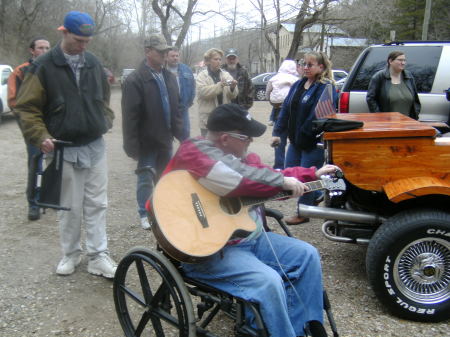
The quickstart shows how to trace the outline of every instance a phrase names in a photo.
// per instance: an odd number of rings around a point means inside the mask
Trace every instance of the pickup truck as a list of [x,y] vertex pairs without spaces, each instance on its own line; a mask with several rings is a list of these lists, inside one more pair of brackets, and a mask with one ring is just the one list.
[[450,319],[450,137],[440,137],[435,127],[412,119],[397,112],[381,113],[362,113],[336,114],[337,119],[363,121],[363,128],[340,132],[324,132],[323,137],[327,163],[338,165],[343,171],[346,184],[344,195],[326,196],[325,207],[299,205],[299,215],[306,217],[325,219],[321,230],[327,239],[338,242],[368,245],[366,257],[366,271],[372,287],[378,299],[396,316],[417,321],[434,322]]

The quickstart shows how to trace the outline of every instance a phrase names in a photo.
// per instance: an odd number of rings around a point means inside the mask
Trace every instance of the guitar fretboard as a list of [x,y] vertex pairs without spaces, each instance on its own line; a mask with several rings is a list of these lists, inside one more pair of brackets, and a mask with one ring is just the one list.
[[[276,200],[284,198],[289,197],[292,195],[291,191],[282,191],[271,197],[260,197],[262,198],[254,197],[241,197],[240,199],[243,206],[248,206],[257,205],[263,203],[267,201]],[[323,189],[324,185],[322,181],[320,180],[316,180],[318,181],[313,181],[305,183],[304,183],[309,189],[304,193],[308,193],[317,190]]]

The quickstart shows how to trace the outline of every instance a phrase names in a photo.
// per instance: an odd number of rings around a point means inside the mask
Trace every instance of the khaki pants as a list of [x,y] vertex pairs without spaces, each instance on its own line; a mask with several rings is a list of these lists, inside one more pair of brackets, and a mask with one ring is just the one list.
[[60,227],[60,242],[64,256],[71,256],[82,253],[80,241],[81,235],[81,225],[83,221],[86,229],[86,247],[89,258],[94,258],[100,253],[107,252],[106,219],[107,199],[107,173],[106,154],[104,154],[97,164],[90,168],[75,168],[73,164],[64,160],[61,195],[61,205],[65,207],[69,207],[70,211],[59,211]]

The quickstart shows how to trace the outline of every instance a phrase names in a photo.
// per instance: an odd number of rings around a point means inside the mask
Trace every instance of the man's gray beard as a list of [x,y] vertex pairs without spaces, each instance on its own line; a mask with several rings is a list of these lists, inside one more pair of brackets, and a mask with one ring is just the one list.
[[235,70],[237,68],[237,64],[227,64],[227,68],[231,70]]

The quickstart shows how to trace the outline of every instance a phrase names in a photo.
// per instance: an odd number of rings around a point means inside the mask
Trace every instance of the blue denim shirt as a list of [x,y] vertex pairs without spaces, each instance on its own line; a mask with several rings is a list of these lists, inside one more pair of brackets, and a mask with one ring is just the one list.
[[180,63],[178,66],[178,79],[180,95],[180,102],[183,111],[188,109],[193,103],[195,96],[195,89],[196,83],[193,74],[191,70],[187,65]]

